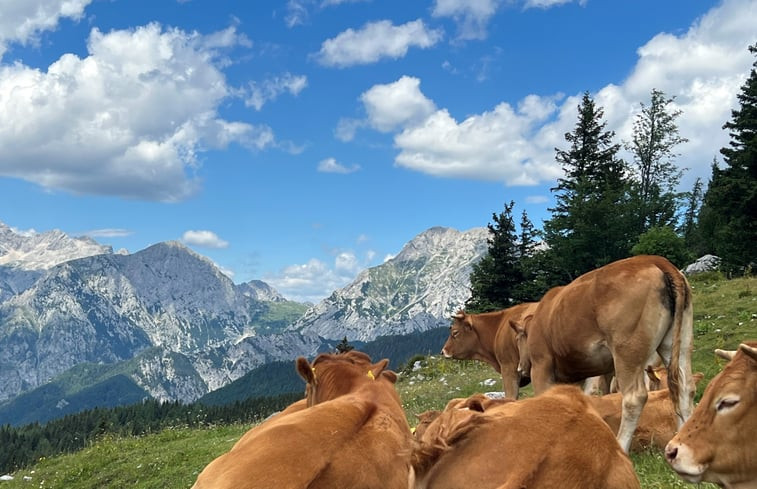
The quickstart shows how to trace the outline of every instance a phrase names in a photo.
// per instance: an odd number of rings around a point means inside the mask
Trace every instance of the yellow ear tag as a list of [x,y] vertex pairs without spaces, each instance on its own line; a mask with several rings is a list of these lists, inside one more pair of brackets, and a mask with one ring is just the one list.
[[313,375],[314,380],[316,377],[316,371],[315,367],[311,367],[311,368]]
[[370,369],[366,374],[370,379],[375,380],[375,377],[372,371]]
[[661,378],[658,372],[656,371],[657,370],[653,371],[653,373],[655,377],[657,380],[661,380]]

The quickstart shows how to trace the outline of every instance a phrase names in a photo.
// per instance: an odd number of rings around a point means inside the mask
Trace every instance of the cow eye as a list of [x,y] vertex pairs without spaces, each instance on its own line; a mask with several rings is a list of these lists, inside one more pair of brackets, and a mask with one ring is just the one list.
[[716,407],[716,411],[721,412],[728,410],[734,407],[739,403],[740,399],[736,397],[728,397],[721,399],[717,402]]
[[452,336],[453,339],[458,337],[457,336],[459,335],[459,331],[453,331],[451,336]]

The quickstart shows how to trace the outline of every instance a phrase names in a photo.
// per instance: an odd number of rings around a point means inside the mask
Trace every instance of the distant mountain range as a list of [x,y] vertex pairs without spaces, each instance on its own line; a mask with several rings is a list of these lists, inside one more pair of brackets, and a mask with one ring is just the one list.
[[300,355],[311,357],[346,336],[350,341],[366,342],[382,336],[421,332],[448,325],[448,316],[468,298],[470,267],[486,252],[488,232],[484,227],[462,232],[446,228],[432,228],[416,236],[392,260],[362,272],[355,281],[315,306],[288,301],[269,285],[258,280],[236,285],[210,261],[178,242],[163,242],[132,254],[118,253],[87,238],[72,238],[59,231],[20,235],[0,222],[0,419],[33,403],[55,406],[45,418],[98,404],[130,402],[141,396],[167,400],[193,401],[270,362],[289,361]]

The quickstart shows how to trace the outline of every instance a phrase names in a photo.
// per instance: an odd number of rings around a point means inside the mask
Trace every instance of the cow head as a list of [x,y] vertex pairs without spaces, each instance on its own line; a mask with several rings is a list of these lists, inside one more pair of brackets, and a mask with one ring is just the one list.
[[449,335],[441,351],[442,355],[446,358],[452,358],[460,360],[464,360],[473,359],[480,348],[480,342],[473,323],[473,316],[465,313],[461,310],[451,317],[452,323],[449,329]]
[[306,394],[308,407],[351,392],[362,384],[380,379],[394,383],[397,379],[397,375],[393,372],[386,369],[390,360],[384,359],[376,363],[371,363],[371,359],[367,354],[353,350],[343,354],[319,354],[311,364],[303,357],[299,357],[296,361],[296,370],[306,383]]
[[514,320],[509,320],[509,325],[515,332],[515,338],[519,354],[518,373],[520,377],[520,387],[527,385],[530,381],[531,365],[531,359],[528,344],[527,326],[533,317],[530,313],[518,321]]
[[755,487],[757,483],[757,452],[753,448],[757,433],[757,419],[753,414],[757,408],[757,342],[741,343],[738,351],[724,368],[708,385],[699,404],[679,432],[666,446],[665,455],[668,462],[680,477],[690,482],[709,481],[728,487]]

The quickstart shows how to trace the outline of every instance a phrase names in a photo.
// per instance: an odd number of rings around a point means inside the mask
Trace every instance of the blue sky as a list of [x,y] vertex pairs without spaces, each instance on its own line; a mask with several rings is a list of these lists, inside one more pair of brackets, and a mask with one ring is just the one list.
[[22,232],[60,230],[134,252],[161,241],[180,240],[215,262],[238,283],[261,278],[291,299],[316,302],[353,280],[360,270],[382,263],[416,235],[435,225],[465,230],[484,225],[512,199],[539,228],[553,201],[549,190],[561,172],[554,159],[554,147],[567,148],[563,135],[576,125],[576,106],[587,89],[605,112],[605,120],[619,142],[630,139],[633,117],[654,87],[675,98],[680,134],[690,140],[679,149],[678,165],[688,168],[681,186],[688,191],[697,176],[707,181],[713,159],[728,140],[723,128],[754,59],[746,48],[757,40],[757,1],[637,0],[631,2],[547,0],[307,0],[237,2],[222,0],[0,0],[0,221]]

